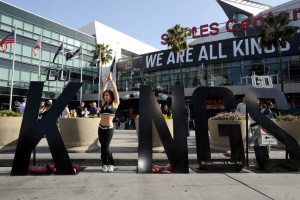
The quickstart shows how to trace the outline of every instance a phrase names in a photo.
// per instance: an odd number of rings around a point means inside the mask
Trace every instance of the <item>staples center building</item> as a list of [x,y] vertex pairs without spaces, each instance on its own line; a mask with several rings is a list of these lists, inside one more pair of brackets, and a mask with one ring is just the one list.
[[[65,88],[69,82],[52,82],[46,81],[46,76],[48,69],[61,69],[63,63],[65,69],[71,71],[70,81],[75,82],[79,82],[82,68],[83,82],[82,90],[83,94],[82,101],[97,101],[98,97],[98,80],[99,68],[90,66],[90,63],[93,59],[93,54],[96,44],[105,43],[116,53],[116,60],[124,57],[156,51],[158,50],[150,46],[116,30],[100,23],[101,22],[94,21],[86,25],[79,30],[74,29],[50,20],[4,2],[0,0],[0,41],[4,38],[14,29],[14,25],[17,26],[14,79],[13,96],[13,101],[22,101],[22,97],[27,97],[30,81],[37,81],[38,77],[39,55],[34,56],[33,49],[38,39],[42,33],[41,62],[41,81],[45,81],[42,96],[43,99],[55,99],[60,95],[61,87]],[[14,44],[8,44],[5,54],[0,47],[0,109],[8,109],[11,83],[13,54],[13,48]],[[54,63],[52,61],[55,54],[63,40],[64,44],[65,53],[70,50],[78,49],[81,45],[83,50],[83,60],[75,59],[67,61],[63,58],[62,53],[58,55]],[[110,62],[103,69],[103,81],[109,73]],[[74,97],[72,107],[78,107],[79,91],[77,97]]]
[[[263,49],[259,48],[259,43],[260,39],[255,36],[255,28],[261,24],[263,19],[271,12],[275,14],[284,11],[288,13],[291,20],[290,24],[294,26],[300,26],[300,1],[296,0],[274,7],[250,1],[242,0],[217,0],[217,1],[228,17],[228,21],[222,25],[215,23],[203,25],[196,27],[188,27],[192,30],[194,41],[189,44],[190,46],[189,50],[182,52],[182,64],[185,99],[186,103],[191,104],[193,91],[199,86],[223,86],[230,89],[237,98],[237,102],[241,100],[247,88],[252,87],[251,75],[269,75],[273,81],[274,88],[280,89],[280,80],[283,79],[284,85],[284,92],[290,105],[290,112],[300,114],[300,32],[296,33],[293,41],[289,41],[282,47],[283,61],[283,74],[280,74],[279,56],[278,51],[274,47],[271,49]],[[117,69],[118,73],[117,82],[121,95],[124,108],[129,107],[133,113],[138,113],[138,105],[134,100],[139,97],[138,89],[140,84],[144,84],[151,85],[153,89],[159,89],[166,95],[158,95],[158,100],[165,100],[167,96],[171,96],[170,90],[180,79],[179,57],[169,50],[164,50],[118,60]],[[207,101],[207,107],[210,111],[211,115],[219,111],[222,106],[222,101],[214,99]],[[166,35],[162,35],[162,42]],[[162,103],[171,104],[167,101]]]

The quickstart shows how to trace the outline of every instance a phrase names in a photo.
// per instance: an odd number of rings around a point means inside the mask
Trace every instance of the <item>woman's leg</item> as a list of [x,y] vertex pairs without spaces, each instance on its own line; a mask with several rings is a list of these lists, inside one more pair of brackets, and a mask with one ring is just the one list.
[[101,146],[101,155],[102,165],[108,165],[108,160],[106,152],[107,146],[106,147],[106,142],[105,142],[106,140],[107,130],[104,130],[99,127],[98,131],[98,135]]
[[106,136],[106,151],[108,163],[110,165],[114,165],[114,160],[111,152],[109,146],[110,148],[110,144],[114,133],[114,129],[112,128],[113,129],[109,129]]

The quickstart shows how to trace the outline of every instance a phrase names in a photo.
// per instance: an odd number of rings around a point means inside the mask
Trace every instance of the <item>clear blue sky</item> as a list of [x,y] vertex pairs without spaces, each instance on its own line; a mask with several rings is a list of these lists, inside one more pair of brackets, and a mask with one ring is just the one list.
[[[4,0],[8,3],[33,13],[75,29],[77,29],[95,20],[159,49],[165,49],[168,47],[160,44],[161,40],[161,35],[176,24],[180,24],[185,27],[199,26],[205,24],[209,24],[213,22],[221,23],[227,21],[227,17],[219,5],[215,0],[127,0],[82,0],[78,1],[70,0],[52,0],[48,1],[42,0]],[[274,6],[287,2],[289,0],[252,0],[254,1]]]

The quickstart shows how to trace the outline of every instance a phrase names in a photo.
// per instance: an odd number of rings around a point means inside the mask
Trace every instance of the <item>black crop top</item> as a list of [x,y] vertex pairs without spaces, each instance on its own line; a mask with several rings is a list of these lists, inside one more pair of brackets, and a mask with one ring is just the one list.
[[104,115],[108,115],[115,116],[116,111],[117,109],[112,106],[112,103],[109,103],[108,106],[105,106],[105,105],[101,107],[101,109],[100,114]]

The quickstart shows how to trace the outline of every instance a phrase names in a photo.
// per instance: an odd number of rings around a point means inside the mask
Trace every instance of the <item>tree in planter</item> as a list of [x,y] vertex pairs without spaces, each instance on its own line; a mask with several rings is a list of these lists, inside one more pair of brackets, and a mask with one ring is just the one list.
[[98,101],[98,105],[99,107],[100,100],[101,86],[103,85],[102,80],[102,73],[103,65],[105,65],[109,63],[112,59],[112,54],[113,50],[109,48],[109,45],[105,45],[104,43],[102,44],[98,44],[96,45],[96,49],[92,51],[93,53],[93,58],[94,60],[98,58],[99,58],[98,63],[99,69],[99,92]]
[[177,24],[172,28],[167,30],[168,34],[166,40],[168,47],[171,47],[171,51],[175,53],[175,54],[178,53],[179,55],[180,73],[180,80],[182,85],[183,83],[182,71],[181,62],[181,51],[183,51],[189,49],[189,45],[187,43],[187,37],[192,35],[191,34],[189,31],[189,28],[186,27],[186,28],[181,27],[179,24]]
[[280,58],[280,68],[281,80],[280,78],[281,86],[281,91],[284,92],[283,78],[282,59],[282,50],[281,52],[282,47],[280,46],[285,45],[285,44],[287,40],[292,40],[294,37],[295,31],[299,28],[297,27],[288,25],[290,21],[287,14],[283,13],[279,13],[278,15],[269,15],[265,18],[264,19],[264,24],[256,29],[256,33],[260,38],[261,36],[261,40],[259,44],[260,48],[270,48],[273,46],[272,45],[278,50]]

